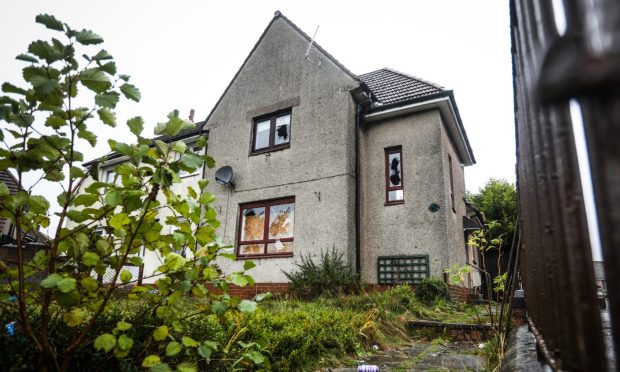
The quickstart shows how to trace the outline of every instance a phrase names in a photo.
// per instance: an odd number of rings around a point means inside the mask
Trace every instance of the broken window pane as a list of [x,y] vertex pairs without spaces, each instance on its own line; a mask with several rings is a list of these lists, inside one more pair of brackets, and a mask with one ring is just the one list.
[[293,242],[282,242],[278,240],[274,243],[269,243],[267,246],[267,253],[292,253],[293,251]]
[[264,206],[259,208],[248,208],[243,210],[242,223],[241,237],[241,241],[250,241],[263,240],[264,236],[265,218],[265,210]]
[[269,239],[293,237],[294,219],[294,203],[289,204],[275,205],[270,207],[270,215],[269,219],[270,223],[269,230]]
[[255,150],[261,149],[269,147],[270,122],[269,120],[265,120],[257,123],[256,125],[255,142]]
[[251,255],[262,254],[263,252],[263,245],[261,244],[251,244],[249,245],[240,245],[239,253],[243,255]]
[[290,139],[290,114],[282,116],[276,118],[276,128],[275,132],[274,145],[277,145],[289,143]]
[[396,186],[400,186],[402,181],[401,176],[401,160],[400,153],[393,153],[389,155],[389,170],[390,174],[389,179],[391,187]]
[[403,200],[403,191],[402,189],[400,190],[395,190],[389,191],[388,196],[388,201],[398,201]]

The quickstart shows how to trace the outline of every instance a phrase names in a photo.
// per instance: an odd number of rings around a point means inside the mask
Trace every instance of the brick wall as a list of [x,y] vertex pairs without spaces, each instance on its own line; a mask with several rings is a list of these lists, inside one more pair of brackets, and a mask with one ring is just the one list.
[[457,301],[466,302],[468,301],[469,289],[465,287],[453,285],[449,285],[449,287],[451,295],[453,301]]

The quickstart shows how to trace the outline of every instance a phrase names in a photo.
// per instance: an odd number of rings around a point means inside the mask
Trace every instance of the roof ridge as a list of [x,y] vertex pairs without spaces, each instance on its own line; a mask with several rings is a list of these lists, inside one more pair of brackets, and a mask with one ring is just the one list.
[[443,90],[449,90],[445,88],[445,87],[425,79],[406,73],[400,71],[393,68],[387,67],[382,68],[382,70],[390,71],[390,72],[402,75],[403,76],[417,80],[428,84],[438,89]]

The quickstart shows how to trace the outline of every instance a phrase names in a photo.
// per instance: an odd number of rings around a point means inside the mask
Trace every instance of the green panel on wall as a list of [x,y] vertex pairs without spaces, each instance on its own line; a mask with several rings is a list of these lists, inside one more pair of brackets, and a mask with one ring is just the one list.
[[378,284],[398,284],[402,283],[417,284],[429,276],[429,259],[428,255],[413,255],[411,256],[380,256],[377,261],[378,279]]

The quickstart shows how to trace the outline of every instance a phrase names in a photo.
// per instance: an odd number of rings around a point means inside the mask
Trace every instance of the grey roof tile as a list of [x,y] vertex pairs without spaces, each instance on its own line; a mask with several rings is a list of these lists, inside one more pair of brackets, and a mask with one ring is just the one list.
[[437,94],[450,92],[439,85],[389,68],[384,68],[368,73],[359,75],[359,77],[369,88],[381,105],[391,105],[437,95]]

